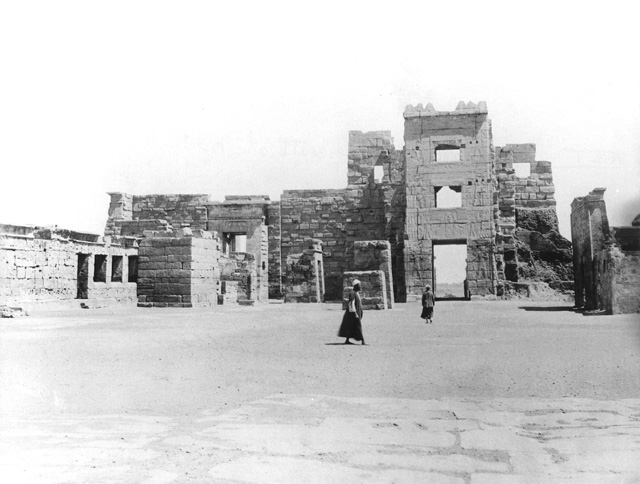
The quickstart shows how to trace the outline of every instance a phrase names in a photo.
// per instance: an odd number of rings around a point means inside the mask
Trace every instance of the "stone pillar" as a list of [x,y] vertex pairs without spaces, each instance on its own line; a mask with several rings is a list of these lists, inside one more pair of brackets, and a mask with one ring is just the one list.
[[286,261],[286,272],[283,278],[284,292],[284,299],[286,303],[293,302],[311,302],[313,303],[322,302],[324,297],[324,273],[322,253],[322,241],[315,239],[305,239],[305,248],[302,253],[288,255]]
[[360,296],[363,309],[374,309],[381,310],[388,309],[388,303],[386,295],[386,288],[385,273],[376,269],[375,271],[349,271],[344,273],[343,284],[343,310],[347,310],[348,301],[348,297],[353,287],[353,281],[357,279],[361,281],[361,289]]
[[389,241],[360,241],[354,243],[354,263],[353,267],[355,271],[381,270],[385,275],[385,281],[387,305],[388,309],[392,309],[394,304],[393,278],[391,260],[391,249]]
[[217,290],[220,278],[219,268],[220,248],[219,240],[213,238],[211,233],[200,230],[183,229],[179,237],[168,237],[163,233],[157,236],[149,231],[140,243],[138,263],[138,307],[207,307],[217,304]]

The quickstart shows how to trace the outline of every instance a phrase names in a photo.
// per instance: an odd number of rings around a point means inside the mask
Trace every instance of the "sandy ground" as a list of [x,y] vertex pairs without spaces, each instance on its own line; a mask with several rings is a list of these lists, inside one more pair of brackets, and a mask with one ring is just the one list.
[[[640,394],[640,315],[584,317],[561,303],[449,301],[437,303],[433,326],[421,321],[419,304],[401,304],[392,311],[366,311],[363,327],[368,345],[343,345],[336,333],[343,313],[338,305],[266,305],[250,308],[216,307],[209,310],[114,308],[41,313],[22,318],[0,320],[0,471],[13,482],[252,482],[342,482],[393,482],[603,482],[640,483]],[[609,458],[594,467],[591,454]]]

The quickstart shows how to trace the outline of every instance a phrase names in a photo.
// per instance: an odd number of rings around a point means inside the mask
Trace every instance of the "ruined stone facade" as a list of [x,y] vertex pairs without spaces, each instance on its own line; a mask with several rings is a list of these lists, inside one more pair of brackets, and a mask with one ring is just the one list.
[[348,186],[344,189],[310,190],[285,190],[280,199],[280,235],[282,260],[293,254],[301,253],[305,239],[314,238],[322,241],[325,272],[326,300],[340,300],[342,295],[344,271],[354,270],[354,242],[359,241],[388,240],[391,246],[393,279],[400,282],[393,290],[402,301],[405,295],[403,254],[405,205],[404,188],[404,154],[395,150],[389,131],[363,133],[355,130],[349,134],[348,169]]
[[241,301],[266,301],[269,296],[269,237],[266,219],[270,202],[267,196],[227,196],[223,202],[212,201],[208,195],[195,194],[151,195],[141,196],[119,193],[110,193],[111,200],[105,234],[143,238],[146,233],[164,233],[166,237],[174,237],[184,228],[210,232],[219,246],[219,253],[215,263],[216,270],[222,269],[221,276],[217,277],[218,282],[225,281],[219,286],[218,295],[227,295],[219,300],[229,302],[231,293],[238,294]]
[[103,306],[111,302],[135,303],[137,296],[138,247],[135,239],[123,237],[107,237],[54,228],[28,226],[0,225],[0,305],[31,307],[43,304],[78,301],[86,306]]
[[605,188],[596,188],[586,196],[577,198],[572,202],[571,223],[575,280],[575,306],[586,311],[601,311],[609,314],[632,313],[640,312],[640,225],[610,228],[604,200]]
[[[496,227],[494,221],[494,182],[491,126],[487,116],[486,106],[466,106],[452,112],[437,112],[429,106],[423,109],[408,107],[405,113],[406,201],[405,277],[408,294],[415,297],[421,294],[426,284],[433,284],[433,245],[460,243],[467,245],[467,278],[469,290],[475,295],[496,294],[499,277],[496,264]],[[438,194],[444,187],[461,194],[461,206],[453,208],[441,208],[438,204]]]
[[[535,159],[535,144],[523,144],[494,148],[486,104],[460,103],[455,111],[437,111],[430,105],[408,106],[404,114],[405,121],[404,150],[396,151],[389,131],[350,132],[347,187],[343,189],[319,190],[286,190],[279,201],[280,221],[278,232],[282,257],[300,252],[304,239],[314,237],[323,241],[325,266],[326,299],[341,298],[344,271],[359,270],[353,251],[356,243],[383,240],[390,244],[391,284],[396,302],[419,298],[426,283],[435,285],[433,253],[437,244],[464,244],[467,252],[466,285],[471,296],[499,296],[526,295],[530,284],[548,285],[554,290],[566,292],[572,290],[571,243],[559,235],[550,162]],[[441,202],[441,194],[446,191],[459,195],[458,206],[447,206]],[[516,166],[526,166],[526,174],[516,173]]]
[[[104,240],[132,240],[132,254],[140,243],[140,280],[136,289],[140,306],[181,306],[265,302],[271,297],[291,302],[341,301],[347,272],[371,272],[372,285],[383,283],[384,307],[419,298],[426,283],[438,288],[434,265],[434,247],[447,244],[464,245],[466,253],[465,295],[469,297],[507,297],[527,294],[532,283],[561,291],[572,290],[571,244],[558,234],[551,163],[535,159],[535,144],[520,144],[494,148],[486,103],[460,103],[454,111],[437,111],[430,105],[408,106],[405,112],[404,148],[396,151],[390,131],[349,132],[347,186],[343,189],[285,190],[278,202],[263,196],[228,196],[220,203],[203,194],[142,195],[112,193]],[[6,282],[22,276],[17,260],[5,255],[5,266],[10,268],[3,288],[19,284]],[[78,261],[69,264],[70,281],[77,268]],[[114,255],[116,267],[123,255]],[[517,172],[521,166],[528,168],[524,174]],[[112,252],[107,251],[107,267]]]

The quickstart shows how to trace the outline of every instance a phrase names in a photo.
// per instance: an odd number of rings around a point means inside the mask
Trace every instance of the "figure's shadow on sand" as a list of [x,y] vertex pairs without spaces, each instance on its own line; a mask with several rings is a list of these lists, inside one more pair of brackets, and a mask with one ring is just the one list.
[[549,312],[568,311],[575,312],[574,306],[520,306],[519,309],[523,309],[526,311],[534,311]]
[[[348,346],[362,346],[360,342],[356,343],[351,343],[337,342],[334,342],[330,343],[325,343],[325,345],[329,345]],[[366,347],[366,344],[365,345]]]

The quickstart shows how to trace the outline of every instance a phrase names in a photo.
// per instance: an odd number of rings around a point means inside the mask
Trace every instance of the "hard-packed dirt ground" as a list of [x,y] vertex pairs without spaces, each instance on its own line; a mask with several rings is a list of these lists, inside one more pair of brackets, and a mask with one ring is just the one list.
[[8,482],[144,482],[148,483],[191,482],[452,482],[456,483],[509,482],[640,482],[640,315],[586,317],[571,310],[567,303],[443,301],[436,304],[434,324],[428,326],[419,318],[420,304],[400,304],[392,311],[366,311],[363,326],[367,346],[345,345],[336,335],[343,313],[337,304],[179,309],[108,308],[93,310],[37,312],[27,317],[0,320],[0,474],[12,477]]

